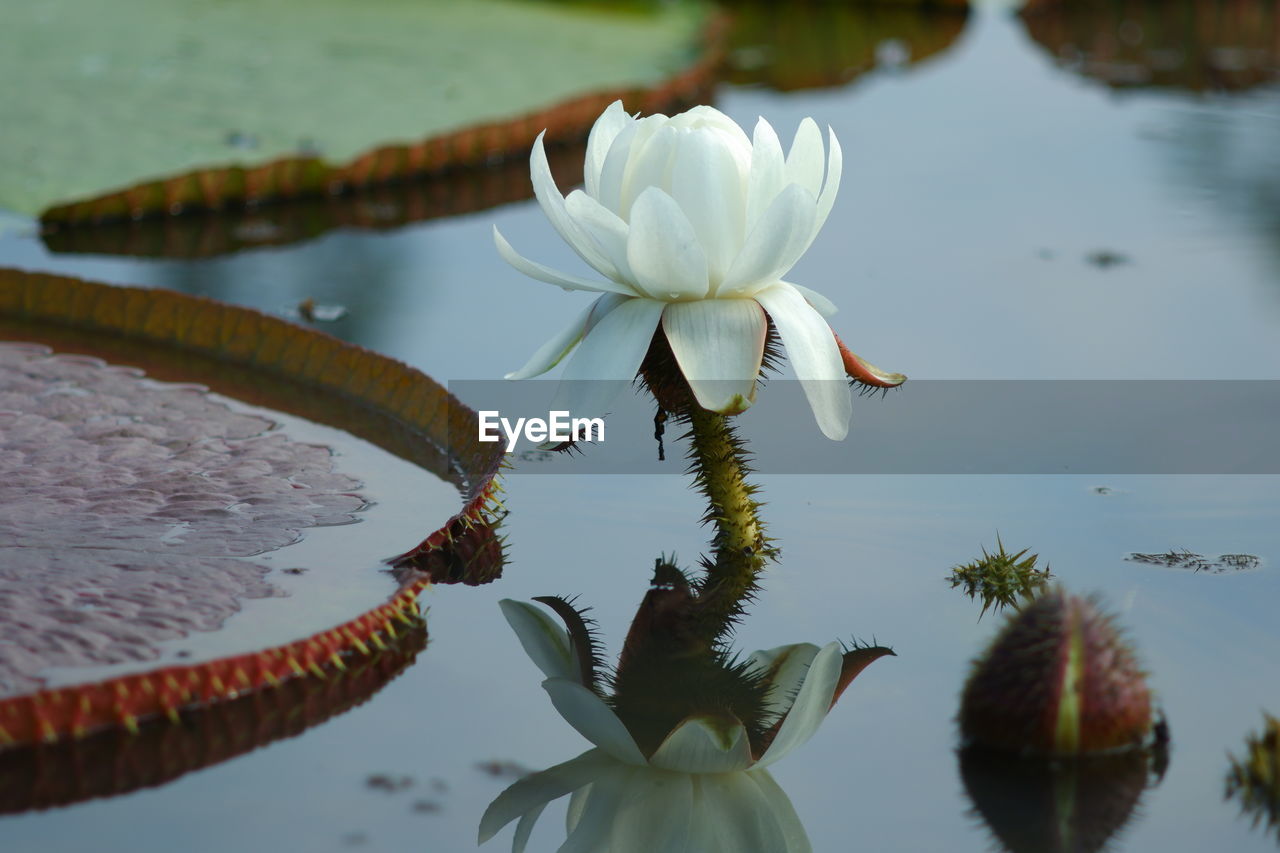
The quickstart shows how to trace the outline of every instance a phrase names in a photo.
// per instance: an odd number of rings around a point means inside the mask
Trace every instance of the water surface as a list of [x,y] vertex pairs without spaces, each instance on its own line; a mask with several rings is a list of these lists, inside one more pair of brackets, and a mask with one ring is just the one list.
[[[918,379],[1277,379],[1280,362],[1280,192],[1276,192],[1280,89],[1271,85],[1229,95],[1112,89],[1058,66],[1006,11],[980,9],[951,48],[918,65],[868,74],[838,87],[783,92],[723,86],[716,104],[745,125],[763,113],[785,137],[806,114],[834,127],[845,149],[844,189],[824,233],[790,276],[837,302],[836,328],[860,355]],[[805,822],[816,850],[990,850],[991,840],[965,798],[956,764],[953,718],[967,665],[1000,623],[946,584],[947,570],[1002,541],[1038,552],[1073,591],[1100,591],[1131,633],[1169,716],[1174,748],[1164,782],[1147,792],[1115,850],[1272,850],[1276,842],[1222,798],[1227,758],[1280,702],[1277,552],[1280,482],[1269,476],[776,476],[763,478],[767,518],[783,556],[737,640],[744,649],[872,635],[898,651],[860,676],[813,742],[774,769]],[[580,593],[615,654],[660,550],[691,564],[705,545],[700,504],[673,462],[671,476],[510,477],[508,487],[510,562],[503,580],[485,589],[439,588],[427,596],[430,644],[419,662],[367,704],[300,736],[154,790],[0,822],[5,851],[169,850],[178,837],[188,849],[470,850],[482,808],[508,783],[475,766],[494,759],[537,769],[578,754],[586,745],[555,713],[494,604],[498,598]],[[495,378],[519,365],[586,300],[519,277],[491,249],[492,224],[537,261],[571,271],[581,268],[531,201],[383,233],[335,231],[307,243],[196,262],[53,255],[32,239],[4,238],[2,262],[116,281],[170,287],[278,312],[307,297],[349,308],[332,332],[415,365],[440,380]],[[1221,576],[1165,569],[1126,560],[1131,553],[1176,550],[1259,555],[1260,568]],[[555,850],[559,828],[551,808],[530,849]],[[415,784],[397,793],[368,786],[369,776],[410,775]],[[796,412],[796,431],[807,441],[824,441],[805,410]]]

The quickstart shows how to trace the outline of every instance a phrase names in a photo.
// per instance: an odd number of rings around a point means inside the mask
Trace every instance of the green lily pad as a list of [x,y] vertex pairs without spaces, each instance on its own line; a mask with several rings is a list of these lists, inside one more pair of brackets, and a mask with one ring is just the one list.
[[[99,217],[331,189],[365,177],[389,177],[385,162],[360,160],[378,144],[413,142],[526,114],[584,94],[655,86],[688,65],[702,11],[697,7],[665,5],[650,12],[625,12],[509,0],[370,0],[359,4],[333,0],[281,0],[267,4],[241,0],[191,5],[151,0],[120,0],[107,4],[79,0],[52,0],[36,4],[3,4],[0,14],[7,49],[0,54],[0,114],[6,117],[0,148],[0,208],[32,215],[173,175],[239,166],[242,170],[169,188],[167,196],[146,200],[151,210],[122,204],[92,212]],[[424,150],[418,163],[392,164],[391,175],[447,165],[448,151],[433,164]],[[354,166],[353,174],[334,176],[332,163]],[[51,217],[74,220],[86,214],[73,209]]]

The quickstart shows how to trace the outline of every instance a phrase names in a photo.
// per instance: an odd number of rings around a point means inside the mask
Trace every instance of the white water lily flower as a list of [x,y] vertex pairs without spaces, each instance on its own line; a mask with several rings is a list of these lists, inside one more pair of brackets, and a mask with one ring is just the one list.
[[570,794],[568,838],[558,850],[597,853],[665,853],[672,850],[705,853],[801,853],[812,848],[790,801],[765,768],[808,740],[817,730],[849,676],[842,678],[845,656],[840,645],[797,644],[754,653],[749,660],[768,676],[766,712],[779,723],[764,753],[755,756],[745,726],[730,716],[693,715],[676,726],[651,755],[645,755],[623,722],[584,680],[584,669],[568,633],[539,607],[506,599],[501,608],[529,656],[548,678],[542,684],[559,714],[595,746],[578,757],[518,781],[496,798],[482,817],[479,836],[481,844],[517,818],[513,853],[523,852],[534,825],[547,803]]
[[[775,327],[824,435],[839,440],[846,436],[851,412],[844,354],[825,318],[837,310],[825,296],[782,279],[810,246],[831,211],[842,175],[841,148],[830,129],[825,150],[821,131],[811,118],[804,118],[786,155],[771,124],[760,118],[751,138],[733,121],[711,106],[698,106],[671,118],[660,114],[635,119],[617,101],[606,109],[590,131],[584,168],[585,187],[564,197],[555,185],[540,134],[531,153],[532,182],[538,202],[559,234],[604,280],[590,280],[555,270],[519,255],[495,228],[495,241],[502,258],[527,276],[566,288],[603,294],[567,329],[540,348],[525,366],[507,378],[526,378],[545,373],[577,347],[562,376],[564,380],[633,380],[659,324],[700,406],[712,411],[736,415],[753,403],[770,319]],[[586,415],[601,414],[612,396],[604,382],[570,382],[563,408]],[[889,379],[875,384],[897,384],[905,377]]]

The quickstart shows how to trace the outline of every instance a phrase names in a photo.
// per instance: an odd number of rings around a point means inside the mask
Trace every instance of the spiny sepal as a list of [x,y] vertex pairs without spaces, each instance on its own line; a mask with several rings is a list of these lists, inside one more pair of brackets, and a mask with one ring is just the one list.
[[605,695],[607,678],[603,644],[600,639],[598,626],[594,619],[586,615],[591,608],[577,607],[575,598],[552,596],[538,596],[533,599],[547,606],[564,622],[570,641],[570,653],[578,664],[581,683],[601,697]]

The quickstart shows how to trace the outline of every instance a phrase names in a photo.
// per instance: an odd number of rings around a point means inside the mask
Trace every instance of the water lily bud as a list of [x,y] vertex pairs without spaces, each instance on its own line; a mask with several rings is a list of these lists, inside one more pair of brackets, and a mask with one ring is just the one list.
[[1147,745],[1155,739],[1157,729],[1150,691],[1134,653],[1109,616],[1102,612],[1095,600],[1072,596],[1060,589],[1045,594],[1011,618],[974,667],[963,691],[959,723],[966,742],[1028,754],[1069,755],[1119,750]]

